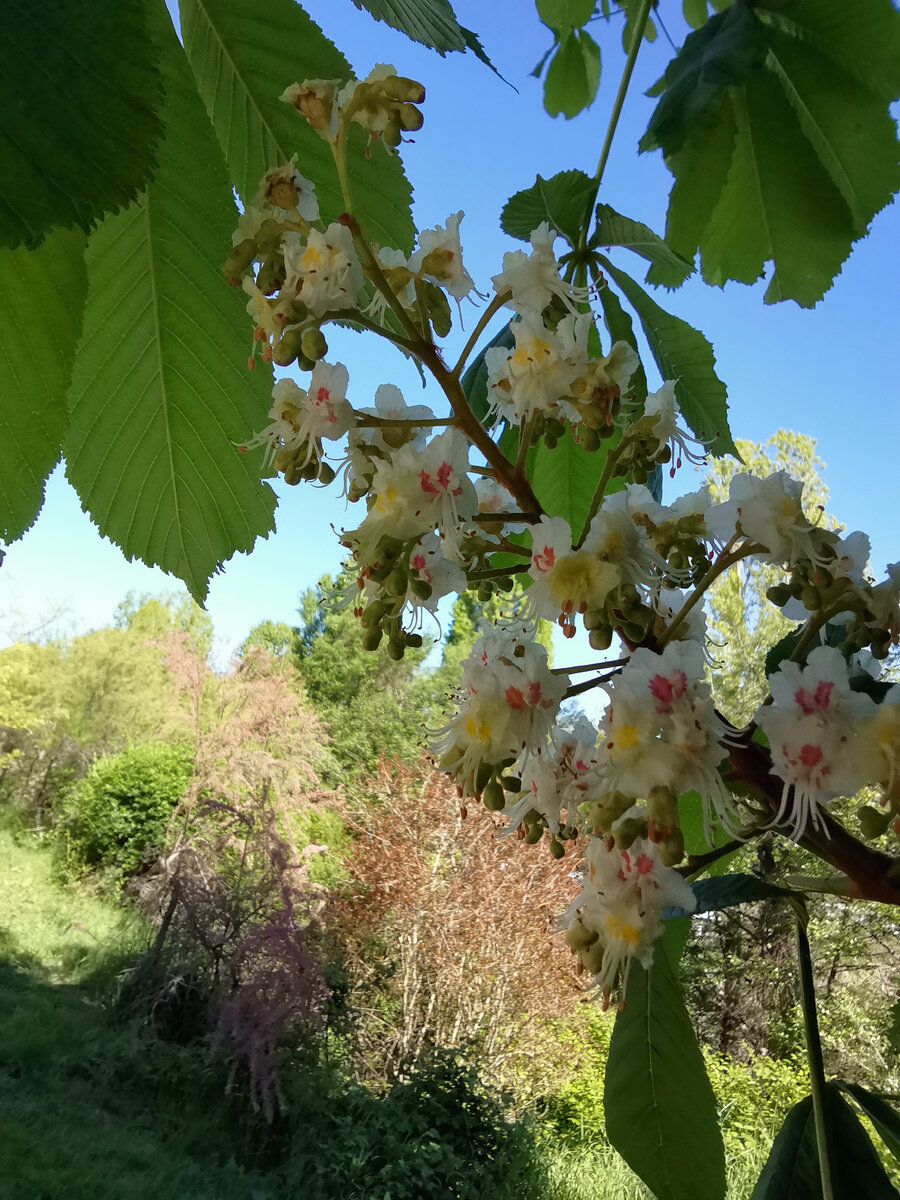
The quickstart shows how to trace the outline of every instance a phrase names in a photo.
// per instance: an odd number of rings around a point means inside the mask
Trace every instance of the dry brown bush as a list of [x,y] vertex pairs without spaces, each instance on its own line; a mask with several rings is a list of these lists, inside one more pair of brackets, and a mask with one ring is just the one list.
[[572,874],[578,863],[571,851],[559,862],[550,856],[546,843],[528,847],[514,835],[502,836],[505,820],[473,803],[463,818],[453,786],[424,763],[410,767],[384,764],[369,784],[370,800],[364,813],[345,817],[356,835],[355,851],[346,864],[356,884],[333,908],[332,918],[341,938],[349,977],[349,1005],[356,1012],[355,1055],[358,1075],[382,1086],[405,1074],[432,1047],[476,1046],[481,1072],[522,1095],[525,1079],[539,1089],[560,1066],[550,1049],[553,1041],[537,1036],[536,1023],[571,1015],[581,990],[575,978],[570,955],[553,934],[556,917],[580,889]]

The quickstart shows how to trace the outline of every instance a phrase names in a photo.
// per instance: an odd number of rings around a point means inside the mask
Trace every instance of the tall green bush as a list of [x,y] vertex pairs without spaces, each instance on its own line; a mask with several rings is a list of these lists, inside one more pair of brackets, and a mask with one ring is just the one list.
[[162,844],[168,819],[188,785],[193,770],[192,757],[186,748],[169,745],[147,745],[130,748],[117,755],[97,760],[84,777],[69,790],[60,801],[57,828],[58,870],[65,877],[77,877],[94,868],[110,868],[119,881],[138,871],[147,851]]

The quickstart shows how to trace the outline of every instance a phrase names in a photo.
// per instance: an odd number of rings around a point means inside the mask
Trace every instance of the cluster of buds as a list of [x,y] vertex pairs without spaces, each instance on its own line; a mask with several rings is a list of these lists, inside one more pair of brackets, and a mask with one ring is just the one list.
[[362,125],[374,140],[381,139],[392,151],[401,143],[403,132],[416,132],[423,126],[423,116],[418,107],[426,98],[423,85],[409,78],[398,76],[393,66],[379,63],[363,81],[353,80],[343,84],[340,80],[309,80],[289,86],[282,94],[281,100],[291,104],[317,133],[333,144],[350,123]]

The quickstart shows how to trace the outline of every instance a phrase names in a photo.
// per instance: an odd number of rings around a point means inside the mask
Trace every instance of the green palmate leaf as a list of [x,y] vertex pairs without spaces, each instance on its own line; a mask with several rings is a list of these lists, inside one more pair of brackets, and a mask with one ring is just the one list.
[[646,282],[672,289],[679,287],[694,271],[693,264],[674,251],[645,224],[623,216],[606,204],[599,204],[596,209],[596,226],[592,241],[594,245],[621,246],[632,250],[651,264],[646,277]]
[[536,6],[538,15],[543,23],[552,29],[559,30],[578,28],[586,24],[593,14],[595,6],[594,0],[536,0]]
[[367,10],[371,16],[406,34],[409,38],[437,51],[442,55],[449,51],[464,51],[468,48],[487,65],[494,69],[475,33],[459,24],[449,0],[353,0],[355,8]]
[[675,177],[667,223],[667,242],[689,259],[700,249],[702,273],[708,283],[752,282],[763,274],[767,261],[775,265],[765,302],[790,298],[812,307],[829,287],[855,241],[900,186],[900,148],[888,105],[900,92],[900,17],[888,0],[863,0],[849,9],[841,0],[739,0],[690,37],[665,75],[665,90],[641,145],[644,150],[660,146]]
[[[715,848],[725,845],[729,840],[728,835],[718,826],[714,826],[711,832],[712,842],[707,840],[703,800],[697,792],[689,791],[680,795],[678,799],[679,815],[679,824],[685,839],[685,850],[688,855],[702,855]],[[704,870],[708,875],[719,876],[726,872],[730,863],[739,851],[735,850],[710,863]]]
[[0,138],[0,245],[35,247],[52,226],[88,228],[105,213],[117,210],[132,201],[151,175],[160,127],[157,111],[162,93],[154,46],[148,35],[141,5],[109,0],[47,0],[39,5],[23,0],[6,0],[0,7],[0,44],[4,47],[0,76],[0,110],[4,115]]
[[[291,106],[278,99],[287,86],[305,79],[350,79],[354,72],[341,54],[293,0],[179,0],[184,44],[202,97],[225,154],[234,184],[245,201],[255,193],[263,174],[297,154],[301,172],[315,180],[322,218],[327,222],[335,220],[345,210],[330,149]],[[347,164],[355,212],[367,235],[380,244],[411,252],[414,232],[410,210],[411,192],[398,157],[377,146],[366,159],[366,133],[354,125]]]
[[688,425],[698,437],[710,443],[710,452],[718,456],[728,453],[736,454],[728,423],[725,384],[714,374],[715,359],[711,345],[703,335],[684,321],[666,312],[627,274],[600,255],[600,261],[605,271],[621,290],[639,318],[653,357],[663,378],[676,381],[676,397],[681,411]]
[[[550,516],[564,517],[572,528],[573,537],[577,537],[582,528],[605,461],[605,454],[602,448],[594,452],[588,452],[577,443],[569,430],[552,451],[543,443],[530,452],[528,461],[530,481],[545,512]],[[607,494],[620,490],[624,485],[622,479],[611,481]]]
[[724,1152],[717,1120],[716,1103],[705,1069],[700,1049],[668,956],[658,945],[649,971],[634,962],[630,970],[624,1010],[617,1015],[607,1063],[604,1099],[607,1133],[613,1145],[659,1200],[723,1200],[726,1188]]
[[718,877],[696,881],[691,885],[697,899],[696,913],[715,911],[751,902],[796,898],[796,894],[790,890],[772,885],[754,876],[745,874],[730,874]]
[[698,138],[715,123],[729,87],[737,85],[760,70],[767,54],[764,33],[747,0],[736,0],[725,12],[714,17],[687,38],[681,50],[669,65],[663,77],[665,86],[659,103],[640,142],[642,152],[660,147],[667,156],[676,153],[687,140]]
[[515,193],[505,204],[500,217],[501,226],[508,235],[527,241],[537,226],[546,221],[574,247],[578,242],[582,232],[586,210],[594,191],[595,183],[581,170],[568,170],[546,180],[539,176],[531,187]]
[[35,249],[0,250],[0,489],[0,541],[13,541],[31,526],[42,506],[46,477],[59,459],[61,438],[67,422],[65,395],[82,321],[83,305],[87,286],[84,259],[84,234],[77,230],[56,229]]
[[511,350],[515,348],[515,337],[511,325],[506,323],[490,342],[485,345],[463,374],[460,382],[470,408],[478,420],[488,429],[496,423],[496,413],[489,413],[490,403],[487,381],[488,375],[485,359],[486,352],[495,347],[499,347]]
[[565,33],[548,69],[544,90],[544,107],[550,116],[555,117],[561,114],[568,118],[572,118],[591,104],[596,96],[601,70],[600,48],[584,30]]
[[685,20],[692,28],[698,29],[706,22],[708,15],[708,7],[707,0],[683,0],[682,7]]
[[836,1084],[851,1096],[870,1120],[892,1156],[900,1163],[900,1116],[894,1107],[880,1096],[856,1084],[836,1080]]
[[131,200],[152,172],[154,147],[161,131],[157,110],[162,94],[154,47],[148,39],[141,5],[118,5],[108,0],[52,0],[37,7],[20,0],[9,0],[0,10],[0,43],[5,47],[0,86],[4,117],[0,138],[0,155],[4,167],[0,185],[0,244],[35,246],[52,226],[87,228],[105,212],[114,210]]
[[[826,1132],[835,1200],[854,1200],[857,1196],[869,1200],[896,1200],[896,1190],[891,1183],[868,1136],[856,1116],[840,1094],[838,1085],[830,1082],[825,1085],[825,1106]],[[807,1097],[792,1108],[774,1142],[768,1158],[750,1200],[821,1200],[823,1195],[818,1158],[812,1098]]]
[[258,479],[258,455],[240,455],[228,438],[241,442],[265,423],[270,382],[265,371],[247,372],[244,360],[249,328],[240,297],[224,286],[219,263],[236,217],[225,163],[196,91],[184,55],[164,12],[159,33],[166,98],[162,112],[165,131],[157,174],[141,202],[106,220],[90,239],[87,257],[89,288],[83,335],[70,388],[70,428],[63,445],[70,478],[98,527],[127,553],[179,576],[198,600],[205,595],[209,576],[236,550],[247,550],[273,527],[274,493]]

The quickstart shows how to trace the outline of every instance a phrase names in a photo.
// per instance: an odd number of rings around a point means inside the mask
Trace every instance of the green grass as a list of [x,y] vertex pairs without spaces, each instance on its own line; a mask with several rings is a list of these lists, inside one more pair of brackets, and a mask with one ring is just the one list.
[[60,887],[53,878],[50,849],[38,843],[32,834],[18,832],[8,824],[0,822],[0,958],[31,971],[49,982],[74,983],[83,981],[108,963],[111,956],[120,958],[136,951],[147,939],[147,926],[134,914],[92,894],[86,887]]

